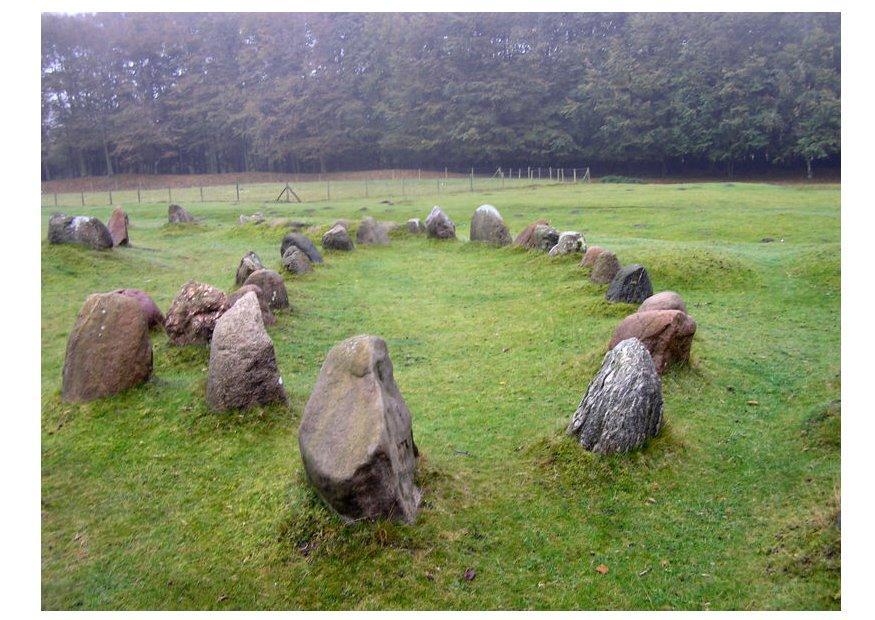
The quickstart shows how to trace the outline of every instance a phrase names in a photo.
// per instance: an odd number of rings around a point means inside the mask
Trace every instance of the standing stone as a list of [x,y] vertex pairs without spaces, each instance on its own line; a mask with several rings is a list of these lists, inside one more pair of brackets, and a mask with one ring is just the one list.
[[269,307],[274,310],[288,308],[290,304],[284,281],[281,275],[274,271],[269,269],[261,269],[254,272],[245,280],[244,284],[253,284],[259,287],[263,292],[264,297]]
[[256,293],[248,290],[218,321],[212,337],[206,395],[207,402],[211,410],[219,412],[234,409],[244,409],[257,405],[287,401],[282,379],[278,370],[273,343],[265,329]]
[[349,251],[354,250],[354,245],[346,228],[339,225],[335,225],[322,236],[322,245],[324,249],[330,250]]
[[239,288],[228,296],[228,307],[230,308],[245,295],[250,292],[254,293],[258,301],[262,316],[262,320],[265,325],[272,325],[276,323],[276,319],[269,306],[262,290],[259,286],[252,284],[245,284]]
[[582,259],[580,265],[582,267],[593,267],[597,259],[602,253],[606,251],[605,249],[599,246],[590,246],[585,251],[584,257]]
[[124,288],[126,289],[116,289],[113,293],[134,299],[137,301],[150,329],[159,326],[163,326],[165,321],[165,317],[150,296],[142,290],[138,289]]
[[573,436],[586,449],[596,453],[607,454],[630,451],[639,447],[648,439],[656,435],[662,426],[663,401],[661,390],[661,383],[652,359],[644,345],[636,339],[630,338],[620,343],[606,354],[602,366],[590,384],[571,420],[567,433]]
[[192,280],[185,284],[174,299],[167,313],[165,324],[165,329],[171,343],[176,345],[199,344],[205,344],[210,341],[217,319],[228,309],[228,301],[224,292],[208,284],[200,283]]
[[383,245],[389,244],[389,237],[386,228],[372,217],[365,217],[360,223],[356,235],[356,243],[362,244]]
[[549,256],[556,256],[563,255],[585,251],[585,240],[580,232],[573,231],[567,231],[561,233],[556,244],[549,251]]
[[319,264],[323,262],[323,257],[310,239],[304,235],[298,232],[293,232],[286,235],[282,240],[280,256],[284,256],[289,246],[295,246],[305,253],[312,263]]
[[113,246],[128,245],[129,241],[128,230],[129,220],[128,216],[121,207],[116,207],[111,213],[107,226],[113,242]]
[[426,233],[429,238],[444,239],[456,239],[455,223],[448,217],[440,207],[434,206],[426,219],[425,224]]
[[109,249],[113,247],[113,239],[107,227],[97,218],[85,216],[77,216],[69,217],[62,213],[56,213],[49,219],[48,240],[50,244],[79,244],[97,250]]
[[476,209],[472,218],[470,229],[470,240],[484,242],[492,245],[503,246],[510,244],[512,240],[507,227],[498,210],[492,205],[484,204]]
[[559,242],[559,234],[557,230],[549,225],[540,224],[535,227],[533,234],[534,248],[543,252],[547,252]]
[[411,415],[394,381],[392,365],[385,341],[375,336],[359,335],[341,342],[329,351],[304,412],[299,431],[300,450],[307,475],[321,497],[346,520],[389,518],[411,523],[416,519],[422,493],[414,484],[414,473],[418,451],[413,439]]
[[286,251],[282,258],[283,265],[286,270],[297,275],[313,271],[312,264],[305,253],[295,246],[290,246]]
[[343,218],[337,220],[333,223],[331,227],[337,226],[341,226],[346,229],[349,230],[352,224],[351,220]]
[[618,325],[609,343],[609,349],[615,348],[620,342],[634,337],[641,342],[650,353],[658,373],[662,375],[670,364],[688,362],[693,338],[696,331],[696,322],[684,312],[677,310],[657,310],[653,311],[638,312],[627,317]]
[[235,278],[235,284],[238,286],[242,285],[251,274],[257,270],[265,268],[259,256],[254,251],[249,251],[242,257],[237,270]]
[[611,282],[620,270],[621,266],[619,260],[613,252],[606,250],[599,254],[594,263],[590,276],[591,281],[598,284],[607,284]]
[[195,220],[193,216],[186,210],[179,205],[171,204],[168,209],[168,217],[169,223],[193,223]]
[[424,228],[422,221],[418,218],[412,218],[408,219],[406,227],[408,232],[412,234],[419,234],[423,232]]
[[145,382],[150,376],[152,369],[152,349],[147,321],[136,299],[113,293],[91,294],[86,300],[68,339],[62,375],[62,399],[66,402],[85,402],[115,394]]
[[639,304],[645,300],[653,294],[652,286],[646,269],[642,265],[634,264],[623,268],[617,273],[611,282],[605,296],[608,301]]
[[514,245],[527,249],[536,249],[535,230],[538,226],[549,226],[549,221],[541,219],[527,226],[519,233],[514,241]]
[[638,310],[639,313],[660,310],[678,310],[686,314],[687,311],[686,306],[681,296],[677,293],[673,291],[663,291],[647,298],[641,305]]

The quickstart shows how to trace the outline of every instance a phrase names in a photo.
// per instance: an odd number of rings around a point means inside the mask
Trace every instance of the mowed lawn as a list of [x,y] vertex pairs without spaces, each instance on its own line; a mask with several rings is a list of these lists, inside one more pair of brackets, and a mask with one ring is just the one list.
[[[436,199],[419,198],[382,205],[378,198],[305,204],[183,204],[204,221],[190,229],[165,225],[167,205],[127,205],[132,246],[102,253],[45,242],[50,207],[42,212],[42,599],[44,608],[665,609],[840,608],[840,191],[836,185],[717,184],[585,185],[458,194],[437,199],[456,223],[460,242],[440,242],[399,234],[388,247],[361,247],[348,254],[327,254],[325,264],[303,277],[284,276],[294,308],[269,328],[291,404],[236,414],[214,415],[204,405],[209,347],[171,347],[163,333],[153,332],[154,378],[145,386],[86,406],[60,403],[60,382],[66,339],[87,294],[122,287],[143,288],[166,311],[179,288],[191,278],[231,291],[239,258],[250,249],[279,272],[282,229],[236,224],[238,215],[257,212],[309,221],[314,241],[337,218],[424,219]],[[514,235],[537,218],[584,233],[588,243],[614,249],[622,262],[646,265],[656,290],[677,290],[698,324],[691,364],[663,375],[666,427],[642,452],[612,457],[591,456],[564,436],[564,428],[601,361],[614,326],[636,307],[609,304],[574,259],[466,243],[471,214],[482,202],[497,206]],[[334,343],[361,332],[386,339],[398,384],[412,413],[424,503],[414,526],[380,522],[343,526],[306,484],[297,443],[297,426],[324,357]],[[107,219],[111,207],[67,211]]]

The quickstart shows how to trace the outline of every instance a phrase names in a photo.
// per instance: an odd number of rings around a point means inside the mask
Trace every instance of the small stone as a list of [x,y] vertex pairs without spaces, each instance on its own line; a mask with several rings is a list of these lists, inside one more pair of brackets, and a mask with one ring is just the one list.
[[620,270],[621,266],[619,260],[613,252],[606,250],[599,254],[594,263],[590,276],[591,281],[598,284],[607,284],[611,282]]
[[646,269],[642,265],[634,264],[620,269],[612,280],[605,296],[608,301],[639,304],[645,300],[653,294],[652,286]]
[[584,257],[582,259],[580,265],[582,267],[593,267],[597,259],[606,250],[599,246],[590,246],[585,251]]
[[168,209],[168,217],[169,223],[193,223],[195,220],[193,216],[186,210],[179,205],[171,204]]
[[265,299],[268,305],[272,310],[288,308],[290,306],[286,287],[283,279],[281,275],[274,271],[269,269],[260,269],[249,275],[243,284],[253,284],[261,288]]
[[282,241],[281,246],[280,257],[284,256],[289,246],[295,246],[305,253],[312,263],[320,264],[324,261],[322,256],[312,241],[302,233],[297,232],[293,232],[286,235]]
[[352,251],[355,247],[346,228],[336,225],[326,232],[322,237],[322,247],[327,250],[348,251]]
[[304,252],[295,246],[290,246],[287,250],[282,259],[283,266],[288,271],[297,275],[313,271],[312,263]]
[[455,223],[450,219],[440,207],[434,206],[425,221],[425,228],[428,237],[438,239],[456,239]]
[[525,227],[519,234],[514,241],[514,245],[528,249],[536,249],[535,230],[538,226],[549,226],[549,222],[546,220],[539,220]]
[[547,252],[559,242],[559,234],[556,229],[548,225],[539,224],[535,227],[533,235],[534,239],[534,248],[544,252]]
[[248,224],[252,224],[256,225],[261,224],[265,222],[265,215],[261,212],[257,212],[249,216],[241,214],[238,219],[238,224],[243,225]]
[[556,256],[582,252],[586,249],[584,236],[580,233],[575,231],[568,231],[560,233],[557,244],[549,250],[549,256]]
[[381,223],[377,222],[374,218],[369,216],[363,219],[359,224],[356,235],[356,244],[385,245],[389,244],[389,238],[387,230]]
[[124,210],[120,207],[116,207],[111,213],[107,226],[113,242],[114,247],[123,245],[125,246],[129,245],[128,227],[129,223],[129,219]]
[[408,219],[406,227],[408,232],[412,234],[420,234],[424,231],[424,227],[422,221],[418,218],[412,218]]
[[251,274],[257,270],[265,268],[259,256],[254,251],[249,251],[242,257],[237,269],[235,280],[235,284],[238,286],[242,285]]

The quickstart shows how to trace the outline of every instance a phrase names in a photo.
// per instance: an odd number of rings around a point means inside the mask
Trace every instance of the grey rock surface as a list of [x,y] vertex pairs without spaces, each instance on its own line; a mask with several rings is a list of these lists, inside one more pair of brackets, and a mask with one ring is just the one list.
[[455,224],[445,213],[440,207],[434,206],[425,221],[425,228],[428,237],[438,239],[456,239]]
[[387,227],[370,216],[361,220],[356,233],[356,243],[368,245],[386,245],[390,243]]
[[113,239],[108,228],[97,218],[85,216],[68,216],[62,213],[56,213],[49,219],[48,240],[50,244],[78,244],[97,250],[104,250],[113,248]]
[[169,223],[193,223],[195,220],[193,216],[185,209],[178,205],[171,204],[168,209],[168,219]]
[[653,294],[653,290],[648,273],[644,267],[638,264],[633,264],[620,269],[611,281],[605,296],[608,301],[625,303],[640,304]]
[[250,274],[243,284],[254,284],[260,288],[269,307],[273,310],[288,308],[290,305],[287,290],[283,279],[281,275],[274,271],[269,269],[260,269]]
[[470,229],[470,240],[482,242],[498,246],[506,246],[512,242],[512,238],[504,221],[497,209],[493,205],[484,204],[477,208],[473,214]]
[[353,251],[355,247],[347,229],[340,225],[336,225],[322,235],[322,247],[327,250],[346,251]]
[[312,263],[305,253],[296,246],[290,246],[286,251],[282,258],[282,262],[285,269],[290,272],[297,275],[313,271]]
[[312,263],[323,263],[323,258],[319,251],[311,240],[300,232],[293,232],[285,235],[281,243],[280,257],[284,256],[289,246],[295,246],[305,253]]
[[235,284],[238,286],[242,285],[251,274],[257,270],[265,268],[259,256],[254,251],[249,251],[242,257],[237,269],[235,279]]
[[556,256],[584,252],[586,251],[585,239],[581,233],[574,231],[561,232],[556,245],[549,250],[549,256]]

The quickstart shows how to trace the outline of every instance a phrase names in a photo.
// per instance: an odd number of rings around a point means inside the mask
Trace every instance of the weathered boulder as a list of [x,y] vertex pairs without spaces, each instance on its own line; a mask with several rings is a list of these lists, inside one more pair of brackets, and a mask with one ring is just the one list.
[[687,312],[686,306],[681,296],[677,293],[673,291],[663,291],[650,296],[639,306],[638,312],[640,313],[661,310],[678,310],[684,313]]
[[169,223],[192,223],[196,220],[190,213],[179,205],[171,204],[168,209],[168,217]]
[[269,307],[273,310],[287,308],[290,306],[287,292],[284,281],[281,275],[274,271],[269,269],[259,269],[248,276],[243,284],[253,284],[259,287],[263,292],[264,297]]
[[414,234],[421,234],[424,230],[424,226],[422,222],[419,218],[412,218],[407,220],[406,228],[409,233]]
[[199,344],[205,344],[210,341],[217,319],[228,309],[228,300],[224,292],[208,284],[197,282],[192,280],[185,284],[172,302],[165,319],[165,330],[171,343],[176,345]]
[[312,263],[305,253],[295,246],[290,246],[286,251],[282,258],[283,265],[286,270],[297,275],[313,271]]
[[498,210],[492,205],[484,204],[476,209],[472,218],[470,229],[470,240],[484,242],[492,245],[503,246],[510,244],[512,240],[507,227]]
[[248,291],[226,312],[218,319],[211,342],[206,397],[208,405],[212,411],[224,411],[234,409],[242,409],[275,402],[287,402],[287,397],[277,365],[273,343],[265,329],[257,296],[254,291]]
[[62,399],[66,402],[85,402],[117,393],[145,382],[150,376],[152,369],[152,349],[147,321],[136,299],[114,293],[91,294],[86,300],[78,315],[73,329],[68,338],[62,374]]
[[241,259],[236,272],[235,283],[238,286],[242,285],[251,274],[257,270],[265,268],[259,256],[254,251],[248,251]]
[[331,227],[337,226],[341,226],[346,229],[349,230],[352,225],[352,221],[348,219],[342,218],[337,220],[333,223]]
[[639,304],[645,300],[653,294],[652,286],[646,269],[638,264],[633,264],[619,270],[611,281],[605,296],[608,301]]
[[276,319],[269,306],[262,290],[259,286],[252,284],[244,284],[234,292],[228,295],[228,307],[230,308],[249,292],[255,293],[262,315],[262,320],[265,325],[272,325],[276,323]]
[[425,227],[428,238],[445,239],[456,239],[455,223],[448,217],[440,207],[434,206],[425,221]]
[[109,230],[98,218],[84,216],[67,216],[62,213],[56,213],[49,219],[48,240],[52,244],[78,244],[97,250],[109,249],[113,247],[113,240]]
[[567,430],[586,449],[603,455],[629,451],[640,447],[645,441],[658,433],[662,425],[663,402],[660,379],[650,355],[642,343],[633,337],[620,343],[606,354],[602,366],[590,384],[571,420]]
[[539,226],[549,226],[549,222],[546,220],[537,220],[537,221],[525,227],[517,236],[514,241],[514,245],[528,249],[535,249],[536,245],[535,238],[535,229]]
[[165,317],[156,304],[147,293],[139,289],[124,288],[126,289],[116,289],[113,293],[134,299],[137,301],[150,329],[159,326],[163,326],[165,321]]
[[556,256],[582,252],[586,250],[585,239],[581,233],[574,231],[567,231],[561,233],[556,244],[549,251],[549,256]]
[[299,431],[300,450],[307,475],[321,497],[346,520],[386,518],[410,522],[415,521],[422,493],[414,484],[414,473],[418,452],[413,439],[411,415],[394,381],[392,365],[385,341],[375,336],[361,335],[342,341],[329,351],[304,412]]
[[596,257],[590,276],[590,280],[595,283],[600,284],[606,284],[610,283],[621,269],[620,263],[616,255],[612,251],[604,250]]
[[581,267],[593,267],[596,261],[601,254],[607,250],[599,246],[591,246],[586,249],[580,264]]
[[354,250],[354,245],[350,237],[347,229],[340,225],[336,225],[322,235],[322,248],[329,250],[349,251]]
[[262,212],[257,212],[249,216],[241,214],[238,219],[238,224],[242,225],[249,224],[254,224],[256,225],[264,223],[266,218]]
[[533,233],[534,249],[547,252],[555,246],[559,240],[559,232],[554,228],[548,225],[536,225]]
[[301,233],[297,232],[293,232],[286,235],[282,240],[280,256],[284,256],[289,246],[295,246],[305,253],[312,263],[323,263],[323,257],[314,244],[310,239]]
[[645,346],[652,356],[657,371],[660,375],[673,363],[688,363],[693,338],[696,331],[696,323],[689,315],[679,310],[655,310],[644,312],[638,312],[627,317],[617,326],[609,343],[609,348],[613,349],[619,343],[629,338],[636,338]]
[[359,224],[356,235],[356,243],[362,244],[385,245],[389,243],[389,238],[387,228],[370,216],[363,219]]
[[116,207],[111,213],[107,226],[114,246],[129,245],[128,227],[129,223],[129,217],[121,207]]

